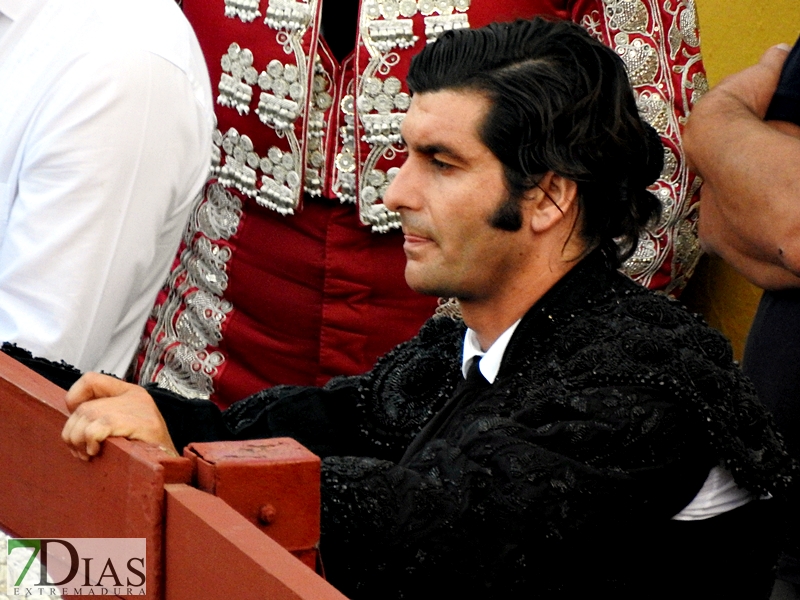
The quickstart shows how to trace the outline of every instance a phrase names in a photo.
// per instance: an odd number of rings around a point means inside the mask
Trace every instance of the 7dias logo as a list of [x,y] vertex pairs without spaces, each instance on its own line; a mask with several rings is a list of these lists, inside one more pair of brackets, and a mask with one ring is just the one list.
[[7,563],[6,594],[27,597],[46,595],[94,595],[99,596],[146,595],[146,538],[73,538],[43,539],[9,539],[7,543]]

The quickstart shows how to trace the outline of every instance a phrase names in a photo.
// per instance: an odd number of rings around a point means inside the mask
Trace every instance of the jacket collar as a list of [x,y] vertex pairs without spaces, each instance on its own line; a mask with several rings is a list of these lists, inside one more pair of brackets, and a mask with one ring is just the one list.
[[499,379],[515,369],[520,359],[529,359],[533,356],[535,346],[545,346],[547,340],[558,333],[562,326],[575,318],[576,314],[606,302],[609,298],[627,290],[645,290],[617,270],[609,266],[602,252],[595,250],[582,259],[537,301],[522,318],[508,345],[498,375]]

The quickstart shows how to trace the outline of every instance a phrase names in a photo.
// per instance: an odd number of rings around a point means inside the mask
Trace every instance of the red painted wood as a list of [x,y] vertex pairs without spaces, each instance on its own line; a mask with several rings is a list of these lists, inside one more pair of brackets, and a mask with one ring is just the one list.
[[317,547],[320,536],[320,459],[296,441],[287,437],[261,440],[191,444],[184,453],[196,461],[197,487],[219,497],[277,542],[300,558],[311,568],[315,568]]
[[[73,457],[59,436],[67,417],[63,391],[5,355],[0,354],[0,485],[0,526],[20,537],[145,537],[148,545],[147,585],[149,598],[224,600],[232,597],[283,600],[344,600],[343,596],[221,499],[186,485],[192,478],[193,462],[185,458],[170,458],[153,446],[116,438],[104,444],[102,454],[87,464]],[[259,521],[259,515],[273,523],[260,526],[294,548],[310,565],[319,536],[319,459],[293,440],[267,440],[236,444],[198,444],[191,453],[196,463],[205,469],[199,478]]]
[[7,356],[0,354],[0,490],[0,526],[18,537],[144,537],[147,541],[147,589],[149,598],[161,598],[164,483],[191,480],[191,462],[185,459],[170,458],[155,447],[122,439],[113,439],[104,444],[101,456],[87,463],[73,457],[59,436],[67,417],[63,391]]
[[272,600],[345,600],[344,596],[315,574],[221,499],[187,485],[174,484],[166,486],[166,587],[165,600],[228,600],[232,598],[262,598]]

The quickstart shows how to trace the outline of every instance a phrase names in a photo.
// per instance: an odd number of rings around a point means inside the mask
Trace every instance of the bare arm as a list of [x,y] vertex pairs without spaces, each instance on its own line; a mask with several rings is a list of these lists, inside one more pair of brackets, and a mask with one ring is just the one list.
[[758,64],[724,80],[698,104],[687,125],[684,135],[684,144],[693,167],[705,180],[700,211],[700,239],[705,250],[722,257],[752,282],[767,289],[800,287],[800,127],[784,122],[764,122],[763,118],[776,87],[787,52],[783,47],[775,47],[765,53]]

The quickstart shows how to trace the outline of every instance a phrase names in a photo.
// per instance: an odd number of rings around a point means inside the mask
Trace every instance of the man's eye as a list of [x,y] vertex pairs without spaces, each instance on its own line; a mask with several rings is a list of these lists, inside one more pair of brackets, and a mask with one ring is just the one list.
[[436,157],[431,157],[430,160],[431,164],[437,169],[444,170],[451,168],[452,165],[449,164],[441,161],[435,158]]

